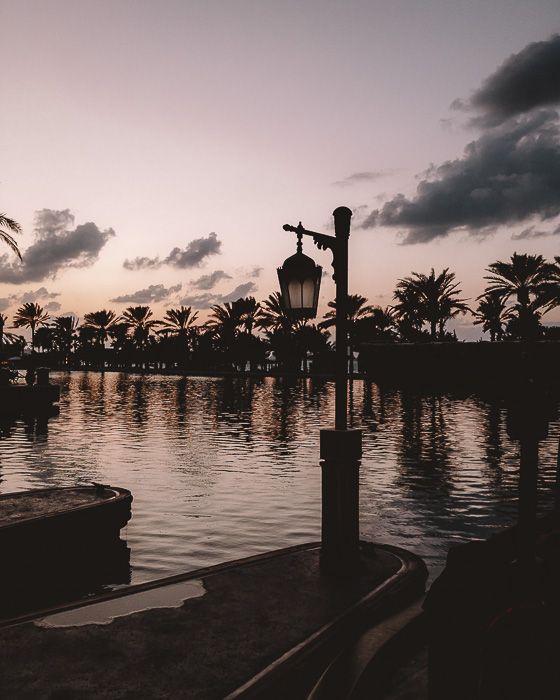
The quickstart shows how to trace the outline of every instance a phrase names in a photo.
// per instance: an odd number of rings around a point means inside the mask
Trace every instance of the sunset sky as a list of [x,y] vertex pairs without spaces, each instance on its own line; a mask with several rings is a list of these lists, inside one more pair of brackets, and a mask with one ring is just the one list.
[[[287,223],[330,233],[333,209],[344,204],[354,210],[350,247],[350,292],[365,295],[371,304],[389,305],[398,278],[447,268],[456,273],[464,297],[472,299],[484,290],[486,265],[517,253],[541,253],[549,260],[560,253],[560,13],[558,0],[337,0],[1,0],[2,25],[0,211],[21,223],[22,265],[5,245],[0,250],[0,311],[10,316],[23,301],[36,301],[56,316],[148,304],[159,317],[168,308],[191,304],[204,319],[211,305],[253,294],[260,301],[278,289],[276,269],[295,249],[295,236],[281,229]],[[321,310],[334,295],[329,253],[317,250],[309,238],[303,250],[330,272],[322,287]],[[468,316],[455,325],[459,339],[474,339],[481,333]],[[560,322],[559,309],[545,316],[545,322]]]

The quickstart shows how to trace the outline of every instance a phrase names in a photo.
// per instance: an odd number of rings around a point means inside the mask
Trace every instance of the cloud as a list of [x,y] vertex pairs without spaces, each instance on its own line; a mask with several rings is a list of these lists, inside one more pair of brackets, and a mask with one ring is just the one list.
[[556,34],[546,41],[531,43],[518,53],[511,56],[491,75],[484,81],[482,85],[470,98],[466,103],[456,99],[452,106],[461,109],[471,108],[483,112],[482,116],[476,117],[472,120],[472,124],[486,127],[498,125],[510,118],[526,113],[532,109],[550,106],[560,102],[560,35]]
[[[40,302],[44,303],[45,300],[52,300],[60,296],[60,293],[50,293],[44,286],[34,291],[30,290],[19,294],[11,294],[10,296],[0,299],[0,312],[12,306],[19,305],[27,303]],[[50,306],[53,305],[53,310],[58,310],[61,305],[56,302],[52,301],[44,307],[47,310],[51,310]]]
[[381,178],[389,174],[388,171],[370,171],[366,172],[361,172],[355,173],[342,180],[332,183],[336,186],[346,187],[352,185],[372,182]]
[[237,286],[231,293],[224,295],[214,294],[208,293],[202,294],[188,295],[181,299],[179,303],[186,306],[191,306],[195,309],[200,310],[205,310],[210,308],[215,305],[221,304],[227,302],[232,302],[238,299],[249,295],[257,290],[257,286],[252,282],[248,282]]
[[556,235],[560,235],[560,225],[553,230],[549,231],[535,230],[535,226],[531,226],[518,233],[512,234],[511,239],[514,240],[532,239],[536,238],[553,236]]
[[257,290],[257,286],[252,282],[248,282],[238,286],[229,294],[222,297],[222,302],[231,302],[249,295]]
[[158,257],[152,258],[142,257],[138,257],[132,260],[125,260],[123,264],[124,269],[135,270],[150,268],[156,269],[164,265],[167,265],[183,269],[199,267],[205,262],[208,257],[221,253],[221,241],[217,239],[216,233],[212,232],[205,238],[199,238],[191,241],[183,251],[176,246],[163,261]]
[[[57,311],[61,308],[61,304],[58,302],[52,301],[45,305],[45,310],[48,311],[56,312]],[[64,314],[67,315],[74,315],[72,314]]]
[[504,224],[516,224],[534,217],[544,220],[560,215],[560,135],[558,127],[558,113],[552,110],[544,110],[510,121],[487,132],[466,147],[463,158],[447,162],[430,170],[427,177],[418,184],[416,195],[412,200],[400,194],[384,204],[380,210],[374,211],[364,220],[363,227],[368,228],[379,225],[404,228],[408,230],[404,243],[426,242],[448,234],[452,230],[465,227],[472,233],[487,231]]
[[[364,229],[377,226],[398,227],[404,233],[403,244],[428,242],[460,229],[472,235],[486,235],[500,226],[549,221],[560,215],[560,142],[559,113],[549,106],[560,101],[560,34],[547,41],[531,44],[504,62],[466,102],[457,99],[453,107],[482,112],[470,123],[482,128],[481,135],[466,146],[462,157],[428,169],[421,178],[414,196],[409,198],[400,193],[368,215],[361,224]],[[553,235],[530,228],[516,235],[521,238]]]
[[251,278],[259,278],[264,267],[256,265],[250,268],[237,268],[236,274],[242,277]]
[[221,270],[217,270],[210,274],[201,276],[201,277],[191,283],[192,287],[203,290],[209,290],[213,288],[217,283],[224,279],[231,279],[231,276]]
[[74,227],[74,218],[69,209],[60,211],[44,209],[36,213],[35,241],[23,254],[23,262],[9,263],[7,254],[0,257],[0,279],[5,283],[21,284],[32,281],[39,281],[50,278],[54,279],[58,273],[68,268],[80,268],[89,267],[96,262],[102,248],[115,233],[112,229],[101,231],[96,224],[90,222]]
[[179,284],[168,288],[165,288],[163,284],[158,284],[156,285],[150,285],[148,288],[140,290],[131,294],[119,296],[110,300],[111,302],[120,303],[129,303],[144,304],[155,303],[167,300],[172,295],[180,291],[183,285]]
[[220,296],[209,293],[194,295],[188,295],[181,299],[179,303],[185,306],[190,306],[197,310],[205,310],[210,308],[221,301],[219,301]]
[[25,303],[36,302],[37,300],[48,299],[54,299],[60,295],[60,293],[49,293],[45,287],[41,287],[34,291],[30,291],[23,293],[19,299],[20,303]]

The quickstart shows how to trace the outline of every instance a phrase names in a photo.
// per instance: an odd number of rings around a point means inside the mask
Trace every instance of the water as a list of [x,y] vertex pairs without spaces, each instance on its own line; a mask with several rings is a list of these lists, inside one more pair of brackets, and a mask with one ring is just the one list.
[[[60,414],[46,421],[18,420],[0,425],[0,492],[99,482],[130,489],[134,497],[132,519],[122,533],[130,549],[131,583],[138,583],[282,547],[320,539],[320,502],[319,429],[334,425],[334,384],[322,380],[273,378],[204,378],[116,373],[53,373],[52,381],[61,385]],[[381,391],[373,382],[354,381],[350,404],[350,425],[363,429],[363,458],[360,475],[361,536],[365,539],[402,546],[425,558],[432,580],[443,567],[448,547],[474,537],[487,537],[493,530],[515,523],[519,456],[518,445],[506,436],[504,408],[498,403],[473,396],[417,396],[399,391]],[[552,505],[559,430],[558,422],[551,423],[549,439],[540,443],[540,507]]]

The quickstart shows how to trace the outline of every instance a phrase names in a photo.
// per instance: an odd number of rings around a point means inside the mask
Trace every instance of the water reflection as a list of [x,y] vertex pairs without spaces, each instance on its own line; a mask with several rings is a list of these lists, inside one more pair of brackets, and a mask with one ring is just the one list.
[[[129,488],[134,494],[133,517],[124,533],[130,552],[132,582],[139,582],[320,537],[319,430],[334,425],[334,385],[317,378],[207,378],[111,373],[65,373],[52,376],[61,386],[60,416],[48,421],[14,419],[0,424],[0,466],[3,492],[96,481]],[[426,558],[436,574],[450,545],[474,536],[486,536],[495,528],[510,524],[516,517],[518,446],[506,435],[503,405],[496,399],[446,394],[417,394],[379,387],[370,381],[354,380],[349,397],[350,425],[364,430],[364,454],[361,470],[361,524],[363,537],[408,547]],[[551,504],[559,433],[557,421],[551,425],[550,438],[541,444],[541,506]]]

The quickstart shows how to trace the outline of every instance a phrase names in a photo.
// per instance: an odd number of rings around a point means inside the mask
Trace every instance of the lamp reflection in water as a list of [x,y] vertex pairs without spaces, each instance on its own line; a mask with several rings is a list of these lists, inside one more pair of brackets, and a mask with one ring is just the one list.
[[361,570],[359,534],[359,469],[362,451],[362,434],[360,430],[349,430],[347,426],[348,364],[347,345],[348,249],[348,243],[352,211],[345,207],[339,207],[333,212],[335,237],[303,229],[301,221],[297,227],[286,224],[284,230],[296,233],[298,237],[298,246],[296,254],[287,259],[278,272],[283,307],[287,316],[296,319],[314,318],[317,314],[321,268],[300,250],[302,235],[310,235],[319,249],[330,249],[333,254],[334,279],[336,286],[336,373],[335,396],[335,429],[320,430],[320,454],[322,473],[322,516],[321,565],[324,570],[336,573],[351,573]]

